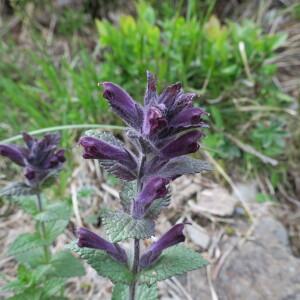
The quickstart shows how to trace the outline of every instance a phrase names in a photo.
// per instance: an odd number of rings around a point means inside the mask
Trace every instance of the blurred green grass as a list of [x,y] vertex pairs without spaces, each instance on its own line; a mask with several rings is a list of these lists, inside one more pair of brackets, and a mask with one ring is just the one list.
[[[117,120],[111,113],[101,95],[101,91],[97,85],[98,81],[113,81],[125,87],[137,101],[142,101],[146,80],[145,71],[150,70],[158,76],[160,89],[168,84],[179,81],[183,82],[185,90],[197,92],[200,97],[196,104],[210,112],[210,129],[203,145],[212,150],[211,155],[222,164],[228,165],[228,171],[234,170],[252,176],[262,171],[269,175],[274,186],[285,176],[287,167],[283,162],[276,167],[264,164],[258,156],[248,152],[241,145],[250,145],[256,152],[280,161],[286,161],[286,142],[290,134],[286,129],[291,115],[289,109],[293,99],[282,92],[273,79],[277,74],[277,65],[271,62],[276,55],[276,50],[284,44],[287,36],[283,33],[271,34],[263,31],[261,27],[252,21],[236,22],[228,20],[221,22],[213,13],[214,1],[203,1],[203,11],[193,9],[196,1],[191,1],[183,15],[178,8],[164,5],[158,7],[142,1],[137,3],[137,16],[125,15],[120,17],[118,24],[103,19],[87,25],[93,27],[91,40],[97,42],[93,51],[81,42],[82,34],[78,34],[86,24],[84,13],[70,10],[59,16],[58,27],[54,33],[54,47],[56,40],[63,39],[72,46],[72,51],[58,56],[51,52],[42,33],[35,28],[29,28],[27,35],[31,37],[32,46],[25,49],[11,38],[1,39],[0,44],[0,73],[5,75],[0,77],[0,138],[6,138],[22,131],[60,125],[77,124],[117,124]],[[236,139],[229,139],[232,134]]]

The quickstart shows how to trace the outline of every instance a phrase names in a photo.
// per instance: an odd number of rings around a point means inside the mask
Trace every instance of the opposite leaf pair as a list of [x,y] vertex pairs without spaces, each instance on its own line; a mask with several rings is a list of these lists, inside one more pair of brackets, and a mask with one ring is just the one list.
[[[184,241],[185,237],[183,234],[184,224],[182,223],[174,226],[157,241],[153,243],[150,247],[142,256],[138,265],[142,268],[148,267],[156,261],[164,250],[179,243]],[[78,241],[77,243],[79,247],[85,247],[89,248],[102,250],[108,253],[112,257],[118,261],[122,263],[128,263],[128,259],[125,250],[120,247],[117,243],[111,243],[102,238],[94,233],[84,228],[80,228],[77,232],[78,237]]]

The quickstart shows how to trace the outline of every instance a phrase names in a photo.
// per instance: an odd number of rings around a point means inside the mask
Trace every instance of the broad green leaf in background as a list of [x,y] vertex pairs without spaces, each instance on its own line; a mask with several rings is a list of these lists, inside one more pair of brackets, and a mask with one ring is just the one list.
[[60,220],[56,221],[50,222],[45,223],[46,231],[46,239],[49,245],[50,244],[57,238],[58,234],[59,235],[65,231],[65,229],[69,222],[69,220]]
[[30,251],[31,249],[40,247],[48,244],[48,241],[42,240],[40,236],[37,233],[33,234],[29,233],[26,233],[19,235],[16,239],[9,247],[8,254],[11,255],[15,255],[23,252]]
[[70,214],[70,207],[68,206],[64,203],[57,203],[47,206],[43,212],[37,214],[35,217],[36,220],[44,222],[49,222],[59,220],[69,220]]
[[72,277],[81,276],[85,275],[85,271],[83,266],[80,261],[76,258],[68,251],[63,251],[56,253],[51,259],[50,263],[52,267],[51,274],[52,276],[59,277]]
[[205,266],[209,263],[204,259],[202,258],[200,254],[182,245],[177,245],[179,246],[174,246],[164,251],[161,256],[156,263],[148,268],[142,270],[139,275],[139,282],[144,284],[151,285],[158,281],[164,280],[173,276],[179,275]]

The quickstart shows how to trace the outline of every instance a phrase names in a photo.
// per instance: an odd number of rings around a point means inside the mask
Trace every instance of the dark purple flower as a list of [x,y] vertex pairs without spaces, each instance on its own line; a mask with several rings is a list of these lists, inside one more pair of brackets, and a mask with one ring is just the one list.
[[188,127],[194,125],[201,125],[202,118],[201,120],[201,117],[206,113],[202,110],[203,109],[190,107],[180,112],[172,118],[169,124],[170,127],[178,128],[179,127]]
[[179,94],[174,103],[172,107],[170,108],[169,113],[170,116],[174,116],[184,109],[189,108],[193,106],[193,101],[196,97],[197,95],[194,93],[182,93],[180,94]]
[[164,178],[158,177],[153,177],[148,180],[144,185],[142,191],[138,194],[136,199],[134,203],[134,216],[138,218],[142,217],[144,214],[146,210],[151,204],[155,199],[161,198],[166,196],[168,192],[167,185],[169,182],[169,180]]
[[88,159],[96,159],[113,160],[122,161],[130,159],[130,157],[127,151],[126,150],[116,146],[110,144],[102,140],[93,137],[87,136],[85,136],[80,138],[79,143],[84,149],[83,158]]
[[83,157],[86,159],[95,159],[115,161],[118,162],[125,167],[130,170],[136,170],[136,163],[135,159],[132,154],[129,153],[125,148],[110,144],[102,140],[93,137],[87,136],[83,136],[85,137],[80,138],[79,143],[84,149]]
[[104,82],[103,84],[104,90],[103,95],[109,102],[113,110],[128,124],[136,129],[140,128],[142,124],[143,115],[143,111],[140,105],[134,101],[130,95],[127,92],[117,85],[110,82]]
[[60,140],[60,136],[57,134],[46,134],[40,141],[27,133],[23,133],[23,138],[27,147],[25,148],[14,145],[0,145],[0,154],[7,157],[20,166],[24,167],[25,176],[31,186],[35,186],[41,183],[49,176],[60,170],[65,161],[64,150],[58,148],[58,144]]
[[12,161],[20,166],[25,166],[25,159],[24,155],[25,149],[15,145],[0,144],[0,155],[4,156],[8,158]]
[[170,159],[171,158],[178,156],[184,155],[195,152],[199,149],[199,146],[198,141],[202,135],[201,131],[194,130],[180,136],[180,137],[172,141],[164,147],[161,150],[161,154],[162,156]]
[[167,232],[156,242],[153,243],[141,258],[140,261],[140,265],[143,269],[147,267],[154,263],[165,249],[185,241],[185,237],[183,233],[184,225],[186,224],[182,223],[181,223],[174,226]]
[[145,106],[156,104],[158,99],[156,84],[156,80],[154,75],[148,71],[147,72],[147,86],[144,98],[144,102]]
[[117,243],[111,243],[102,238],[101,237],[85,228],[81,228],[77,230],[78,240],[77,245],[80,247],[84,247],[102,250],[106,252],[114,258],[114,259],[123,263],[127,263],[127,255],[124,249],[120,247]]
[[166,88],[159,97],[158,102],[163,104],[169,109],[172,107],[175,101],[177,96],[180,95],[181,90],[182,92],[182,87],[181,83],[176,83]]
[[152,106],[147,109],[146,110],[144,118],[143,127],[143,132],[146,136],[150,136],[154,134],[163,129],[167,125],[167,121],[163,111],[157,106]]

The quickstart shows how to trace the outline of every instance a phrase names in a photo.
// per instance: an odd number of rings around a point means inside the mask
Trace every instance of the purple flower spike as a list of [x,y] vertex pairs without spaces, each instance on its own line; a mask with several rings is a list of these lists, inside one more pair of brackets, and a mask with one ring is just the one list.
[[144,118],[143,131],[144,134],[149,136],[154,134],[166,127],[167,123],[167,121],[161,109],[155,106],[152,106],[147,110],[146,115]]
[[185,241],[185,237],[183,233],[184,225],[186,224],[182,223],[174,225],[168,232],[167,232],[156,242],[154,242],[141,258],[140,261],[140,267],[145,268],[149,266],[154,263],[165,249]]
[[126,123],[135,128],[138,129],[141,127],[142,117],[143,117],[143,113],[142,109],[139,104],[137,104],[127,92],[117,85],[109,82],[104,82],[103,84],[104,90],[103,95],[109,102],[112,108]]
[[137,219],[143,216],[146,210],[151,204],[153,201],[159,198],[165,197],[167,195],[168,191],[167,187],[166,187],[169,182],[169,180],[164,178],[158,177],[153,177],[146,183],[145,184],[142,190],[138,195],[136,200],[134,203],[134,215]]
[[11,145],[1,144],[0,147],[0,155],[4,156],[8,158],[15,163],[21,166],[25,166],[25,164],[24,149],[21,148],[16,145]]
[[199,140],[202,135],[203,134],[199,131],[195,130],[182,135],[178,138],[175,140],[171,142],[161,150],[161,153],[163,157],[167,158],[171,158],[196,152],[199,148],[198,140]]
[[192,108],[188,108],[182,111],[171,119],[169,126],[172,127],[187,127],[193,125],[201,125],[201,118],[205,113],[202,109],[198,108],[194,108],[190,107]]
[[84,247],[102,250],[106,252],[110,255],[116,260],[123,263],[127,263],[127,255],[124,249],[119,246],[118,244],[114,244],[107,241],[96,234],[92,232],[85,228],[81,228],[77,230],[78,240],[77,245],[80,247]]
[[23,148],[15,145],[0,145],[0,154],[9,158],[17,164],[23,167],[25,176],[29,184],[33,187],[40,185],[47,178],[60,170],[65,161],[64,150],[62,149],[58,149],[58,144],[60,140],[60,136],[57,134],[46,134],[40,141],[27,133],[23,133],[23,138],[27,148]]

